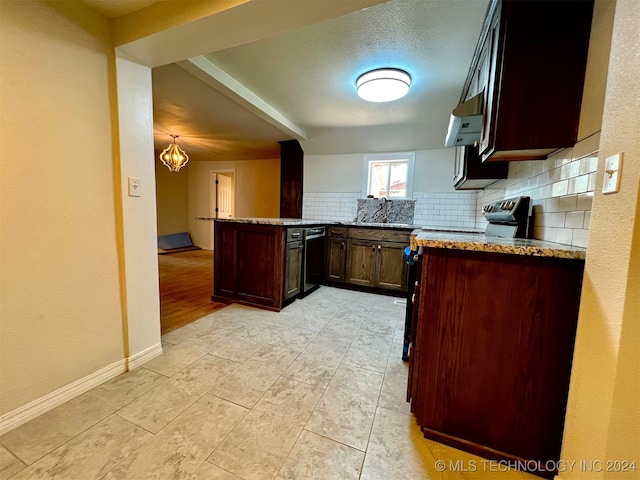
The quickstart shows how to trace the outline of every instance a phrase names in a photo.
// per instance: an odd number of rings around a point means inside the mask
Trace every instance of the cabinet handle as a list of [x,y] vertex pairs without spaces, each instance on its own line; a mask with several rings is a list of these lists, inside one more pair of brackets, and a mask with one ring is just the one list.
[[415,293],[413,293],[411,299],[411,304],[414,304],[415,302]]
[[293,238],[298,238],[302,235],[299,233],[292,233],[291,236]]
[[378,245],[378,250],[382,249],[381,248],[381,245]]
[[345,246],[345,242],[341,242],[341,248],[344,248]]

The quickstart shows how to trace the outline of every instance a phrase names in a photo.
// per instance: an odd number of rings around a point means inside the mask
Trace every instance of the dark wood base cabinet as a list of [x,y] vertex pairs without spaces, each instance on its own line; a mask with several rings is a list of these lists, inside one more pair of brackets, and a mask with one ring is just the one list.
[[401,229],[366,227],[329,227],[328,232],[324,279],[327,283],[345,288],[383,293],[393,295],[400,295],[407,292],[407,279],[408,269],[404,254],[404,248],[409,245],[411,229]]
[[325,280],[329,282],[345,282],[346,253],[347,249],[347,228],[343,227],[329,227],[327,238],[327,251],[325,256],[326,260],[325,267]]
[[583,273],[584,261],[479,252],[426,248],[423,256],[418,291],[417,319],[414,323],[407,395],[413,412],[426,437],[490,459],[536,461],[542,466],[536,475],[551,478],[555,472],[544,470],[545,461],[559,461]]
[[292,301],[300,291],[302,259],[302,232],[301,228],[293,229],[272,225],[223,222],[215,222],[214,270],[213,301],[233,301],[266,309],[279,311],[283,306]]
[[348,228],[348,235],[346,258],[345,282],[362,287],[374,288],[388,291],[407,292],[407,273],[408,269],[404,255],[404,248],[409,245],[410,231],[383,229]]

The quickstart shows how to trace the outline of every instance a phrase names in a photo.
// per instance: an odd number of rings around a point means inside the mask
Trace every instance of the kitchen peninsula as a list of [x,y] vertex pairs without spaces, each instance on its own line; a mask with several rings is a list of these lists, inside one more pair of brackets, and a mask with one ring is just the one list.
[[[414,227],[408,224],[384,223],[342,222],[315,220],[271,218],[215,219],[214,280],[214,293],[212,299],[219,301],[233,301],[271,310],[278,311],[296,298],[305,279],[305,269],[314,268],[315,283],[320,282],[374,291],[405,294],[407,285],[407,268],[403,251],[409,244],[410,234]],[[306,231],[315,227],[323,232],[328,229],[325,259],[325,236],[317,244],[320,248],[313,260],[308,255],[311,251],[308,244],[305,248]]]

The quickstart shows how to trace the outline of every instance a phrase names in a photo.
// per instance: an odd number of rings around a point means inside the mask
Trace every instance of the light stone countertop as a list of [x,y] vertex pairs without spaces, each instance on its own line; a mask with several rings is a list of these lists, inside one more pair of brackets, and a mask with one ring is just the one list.
[[410,230],[422,227],[418,225],[399,223],[378,223],[347,221],[342,221],[315,219],[278,218],[237,218],[217,219],[213,217],[194,217],[198,220],[208,220],[210,221],[217,220],[221,222],[238,223],[271,225],[278,226],[303,226],[314,225],[337,226],[351,226],[366,227],[389,228],[393,228]]
[[519,255],[558,258],[584,260],[586,256],[586,249],[578,247],[533,239],[487,237],[483,234],[447,232],[441,232],[421,229],[412,231],[411,240],[411,248],[416,251],[419,246],[423,247],[475,251],[501,253]]
[[426,227],[418,225],[391,223],[371,223],[365,222],[288,218],[238,218],[218,219],[211,217],[196,217],[197,220],[217,220],[221,222],[270,225],[288,227],[317,225],[334,226],[348,226],[386,228],[392,228],[404,230],[412,229],[410,246],[412,250],[423,247],[500,253],[531,256],[584,260],[586,256],[586,249],[563,244],[532,239],[519,239],[488,237],[475,229]]

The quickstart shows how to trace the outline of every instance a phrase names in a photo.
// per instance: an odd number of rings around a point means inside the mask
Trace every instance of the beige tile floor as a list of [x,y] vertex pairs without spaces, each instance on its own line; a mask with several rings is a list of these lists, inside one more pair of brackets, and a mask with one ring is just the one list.
[[[423,438],[405,401],[407,366],[401,360],[404,307],[396,298],[324,287],[304,299],[296,301],[277,314],[234,304],[163,336],[164,354],[139,368],[114,379],[0,437],[0,480],[55,479],[261,480],[265,479],[371,480],[482,479],[521,480],[538,478],[517,471],[493,472],[483,466],[482,459]],[[438,459],[446,462],[444,471],[438,471]]]

